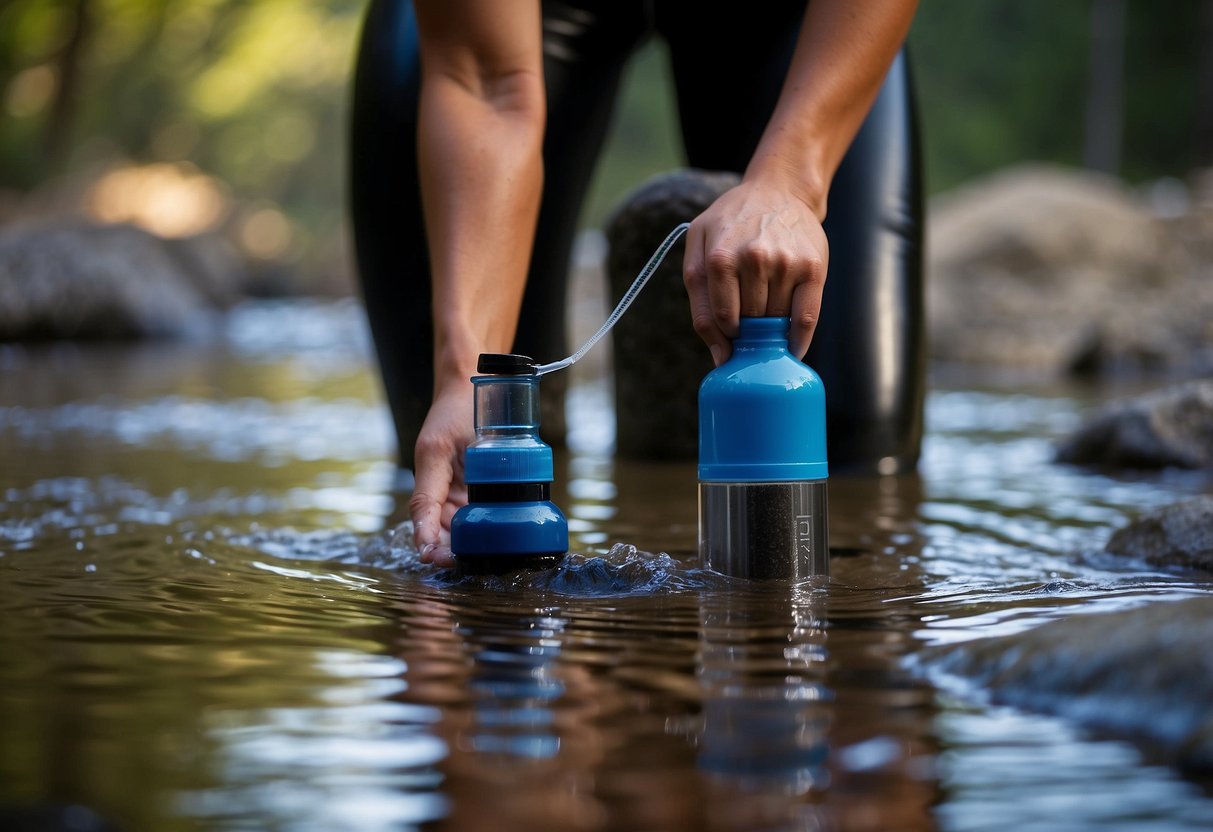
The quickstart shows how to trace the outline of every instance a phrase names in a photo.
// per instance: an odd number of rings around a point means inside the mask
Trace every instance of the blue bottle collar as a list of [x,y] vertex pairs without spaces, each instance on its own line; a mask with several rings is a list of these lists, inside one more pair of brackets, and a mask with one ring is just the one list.
[[789,317],[742,317],[739,322],[739,332],[737,337],[734,341],[734,348],[782,346],[786,348],[789,325]]

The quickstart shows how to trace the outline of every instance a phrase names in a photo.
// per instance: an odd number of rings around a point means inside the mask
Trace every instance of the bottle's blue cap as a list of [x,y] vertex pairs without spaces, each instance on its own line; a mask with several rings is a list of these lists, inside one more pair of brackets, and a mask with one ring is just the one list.
[[742,318],[731,358],[706,376],[699,390],[699,480],[706,482],[781,482],[821,479],[828,477],[826,446],[824,385],[817,373],[787,352],[788,318]]

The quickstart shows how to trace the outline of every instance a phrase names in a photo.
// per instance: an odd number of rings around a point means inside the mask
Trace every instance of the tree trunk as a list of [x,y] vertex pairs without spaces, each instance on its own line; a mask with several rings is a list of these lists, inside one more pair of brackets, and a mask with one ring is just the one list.
[[1090,15],[1090,57],[1083,160],[1087,167],[1112,174],[1119,174],[1122,148],[1126,0],[1093,0]]
[[48,173],[61,173],[66,164],[71,147],[71,134],[76,110],[81,60],[90,30],[89,0],[74,0],[70,9],[67,38],[55,59],[58,77],[58,82],[51,108],[44,126],[43,157]]
[[1200,167],[1213,167],[1213,0],[1204,0],[1202,4],[1198,48],[1198,59],[1196,83],[1196,98],[1194,117],[1194,164]]

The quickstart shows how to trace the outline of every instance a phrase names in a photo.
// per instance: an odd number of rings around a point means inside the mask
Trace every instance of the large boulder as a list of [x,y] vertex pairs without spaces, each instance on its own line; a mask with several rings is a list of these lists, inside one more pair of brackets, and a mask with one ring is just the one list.
[[1113,534],[1105,548],[1110,553],[1129,556],[1157,566],[1187,568],[1192,568],[1213,572],[1213,496],[1204,496],[1149,512]]
[[934,359],[1060,373],[1093,375],[1170,370],[1197,372],[1213,365],[1213,271],[1192,259],[1189,247],[1178,245],[1169,223],[1160,220],[1117,180],[1094,172],[1029,164],[1003,171],[936,198],[931,205],[928,224],[930,339]]
[[75,220],[14,226],[0,231],[0,341],[59,339],[112,339],[183,335],[205,325],[212,311],[230,306],[239,296],[240,269],[236,258],[215,239],[165,240],[129,224],[99,225]]
[[1125,401],[1113,403],[1099,410],[1057,447],[1057,460],[1061,462],[1123,468],[1213,468],[1213,378],[1187,383]]
[[1089,727],[1148,742],[1185,769],[1206,775],[1213,772],[1213,649],[1213,597],[1198,597],[1110,613],[1077,615],[1041,625],[1024,633],[928,649],[916,659],[926,671],[974,680],[994,702],[1065,717]]
[[1129,196],[1117,180],[1098,173],[1039,164],[1029,164],[1007,169],[937,197],[931,205],[932,262],[940,268],[966,273],[995,268],[1009,274],[1032,275],[1062,267],[1087,266],[1106,272],[1110,280],[1119,281],[1157,275],[1162,241],[1149,213]]

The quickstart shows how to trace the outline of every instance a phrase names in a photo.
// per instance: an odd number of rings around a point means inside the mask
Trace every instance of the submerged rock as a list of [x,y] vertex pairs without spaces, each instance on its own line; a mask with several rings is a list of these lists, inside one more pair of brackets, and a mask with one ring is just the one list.
[[210,312],[233,304],[238,296],[239,271],[235,259],[218,246],[201,239],[168,241],[128,224],[101,226],[75,221],[68,223],[15,226],[0,232],[0,341],[59,339],[114,339],[181,335],[204,325]]
[[1156,468],[1167,467],[1200,468],[1213,467],[1213,378],[1188,383],[1110,405],[1100,410],[1057,448],[1056,459],[1061,462],[1132,468]]
[[1155,565],[1202,569],[1213,572],[1213,496],[1204,496],[1150,512],[1114,533],[1106,545],[1106,552],[1131,556]]
[[[613,329],[617,416],[616,451],[626,457],[657,459],[694,459],[698,449],[697,403],[699,382],[714,366],[707,348],[691,326],[688,297],[682,278],[683,244],[680,240],[654,274],[639,299]],[[620,298],[673,227],[693,219],[740,179],[736,174],[683,170],[655,176],[629,195],[612,216],[607,229],[609,248],[607,271],[612,296]]]
[[1019,634],[929,649],[917,661],[928,671],[966,678],[985,688],[993,701],[1071,719],[1082,725],[1151,743],[1184,769],[1203,774],[1213,773],[1213,649],[1213,597],[1200,597],[1106,614],[1076,615]]

